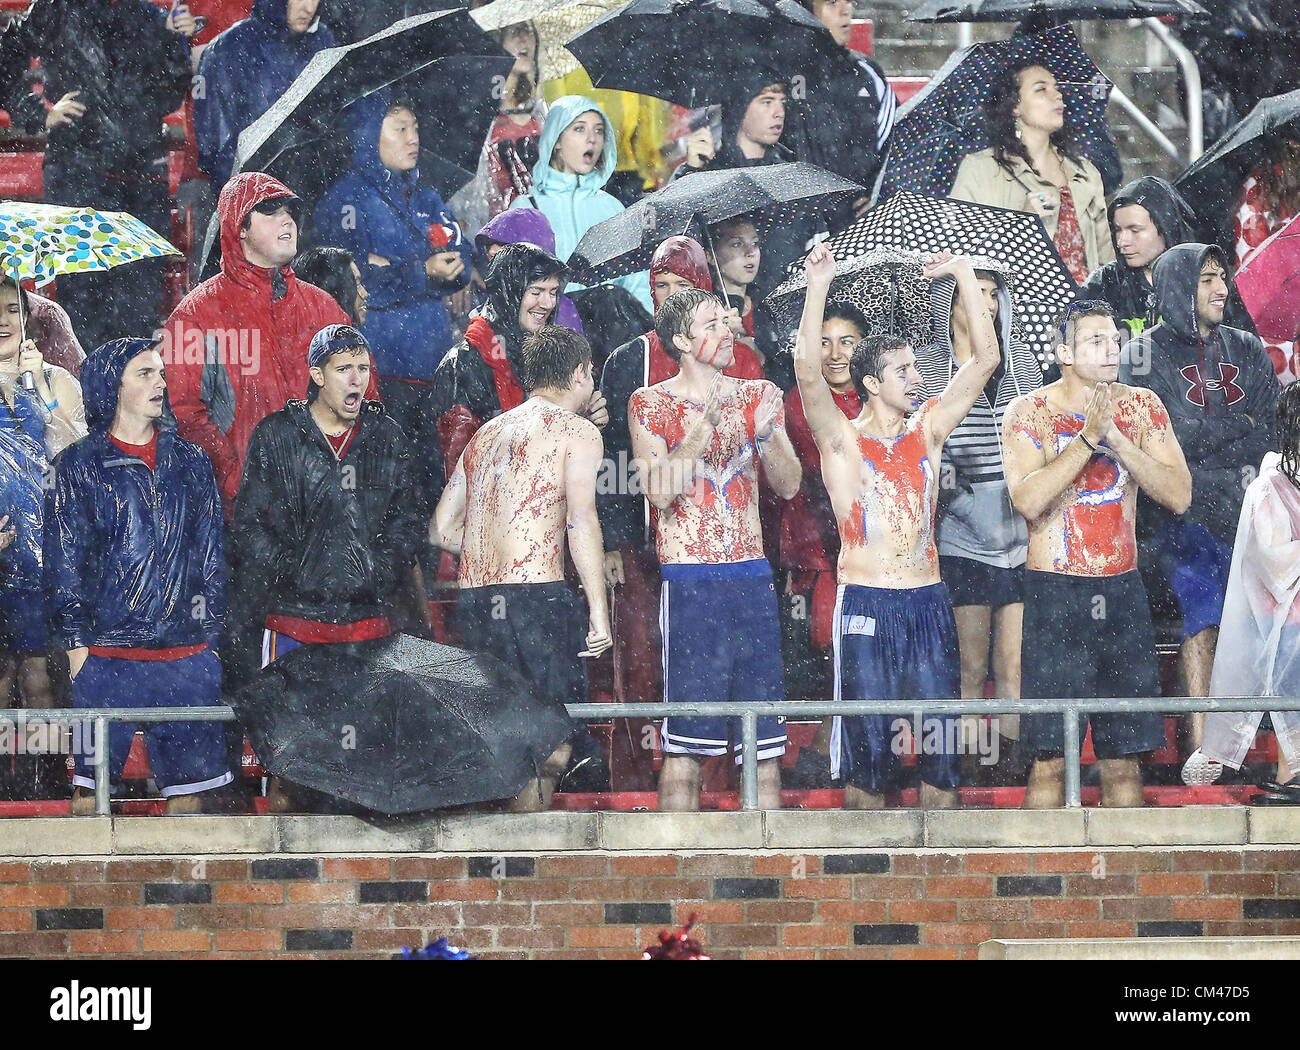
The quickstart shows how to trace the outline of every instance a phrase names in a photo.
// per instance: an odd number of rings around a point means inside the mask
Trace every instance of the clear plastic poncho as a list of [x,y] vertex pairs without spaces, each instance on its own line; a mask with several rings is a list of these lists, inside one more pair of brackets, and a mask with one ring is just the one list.
[[[1274,697],[1300,695],[1300,490],[1281,471],[1279,453],[1269,452],[1262,461],[1259,475],[1247,488],[1238,527],[1210,685],[1212,696]],[[1207,714],[1202,751],[1209,757],[1239,769],[1262,721],[1262,711],[1250,712],[1214,712]],[[1292,769],[1300,769],[1300,711],[1269,711],[1280,749]]]

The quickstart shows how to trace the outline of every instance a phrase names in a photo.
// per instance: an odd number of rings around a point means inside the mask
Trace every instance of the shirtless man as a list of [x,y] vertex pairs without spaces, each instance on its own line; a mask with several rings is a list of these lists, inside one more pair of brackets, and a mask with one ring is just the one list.
[[[660,623],[663,643],[665,702],[748,700],[779,701],[785,698],[780,632],[771,567],[764,557],[758,507],[758,467],[761,460],[767,483],[784,500],[797,494],[802,473],[784,427],[780,389],[766,380],[736,380],[722,374],[734,359],[734,339],[723,303],[710,292],[690,288],[670,295],[655,312],[655,330],[665,351],[680,362],[679,374],[633,393],[627,406],[633,452],[645,493],[657,512],[656,547],[662,574]],[[664,759],[659,780],[659,810],[698,810],[701,757],[726,754],[730,729],[737,762],[741,761],[737,718],[670,717],[663,724]],[[759,801],[762,808],[780,808],[779,756],[784,753],[786,737],[781,717],[758,719]]]
[[[1062,376],[1057,382],[1016,399],[1007,410],[1003,428],[1005,472],[1013,505],[1027,520],[1029,531],[1022,654],[1022,695],[1027,698],[1156,696],[1159,692],[1152,623],[1136,560],[1135,509],[1138,489],[1179,516],[1191,505],[1191,476],[1160,397],[1150,391],[1117,383],[1121,340],[1111,308],[1101,300],[1070,303],[1060,320],[1061,344],[1056,348]],[[1142,806],[1144,797],[1136,755],[1164,743],[1163,718],[1157,714],[1098,714],[1091,717],[1093,745],[1101,773],[1103,806]],[[1051,808],[1063,805],[1064,746],[1061,714],[1023,716],[1021,744],[1036,755],[1024,804],[1026,808]]]
[[[970,260],[942,253],[925,266],[927,277],[954,276],[973,351],[939,396],[921,403],[922,382],[911,345],[895,336],[864,339],[853,352],[849,370],[864,406],[856,419],[849,420],[835,403],[822,371],[820,351],[824,307],[836,264],[827,246],[817,245],[807,258],[808,289],[795,352],[796,376],[807,419],[821,457],[823,477],[840,532],[837,601],[833,629],[837,699],[943,699],[960,697],[959,662],[951,603],[940,577],[934,531],[942,444],[970,410],[1000,360],[998,337]],[[901,761],[894,739],[896,720],[888,715],[836,718],[831,745],[832,775],[846,780],[845,808],[881,808],[885,794],[903,787]],[[921,804],[928,809],[957,806],[959,716],[924,718],[920,747]]]
[[[555,703],[581,703],[587,700],[587,681],[580,657],[597,657],[612,644],[603,574],[603,544],[595,506],[595,483],[603,449],[597,426],[582,417],[594,391],[590,345],[580,334],[548,324],[522,343],[521,378],[531,395],[525,403],[488,421],[473,435],[460,457],[431,523],[430,541],[459,556],[457,621],[467,647],[503,658]],[[556,781],[570,758],[572,743],[559,746],[542,769],[541,782],[531,781],[510,805],[515,812],[549,808]],[[582,602],[564,580],[565,537],[586,596],[587,614],[583,615]]]

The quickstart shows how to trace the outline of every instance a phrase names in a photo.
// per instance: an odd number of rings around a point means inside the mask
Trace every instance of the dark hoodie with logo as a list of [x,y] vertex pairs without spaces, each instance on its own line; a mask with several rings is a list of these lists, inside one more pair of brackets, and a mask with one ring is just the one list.
[[[1155,287],[1147,282],[1141,267],[1128,267],[1115,243],[1115,259],[1095,269],[1080,289],[1080,299],[1099,299],[1108,303],[1114,311],[1122,332],[1127,326],[1129,338],[1137,336],[1160,320]],[[1134,181],[1121,188],[1108,206],[1108,218],[1113,243],[1115,240],[1115,210],[1128,206],[1140,206],[1147,211],[1168,248],[1196,240],[1193,231],[1194,217],[1188,204],[1170,183],[1159,177],[1147,176]],[[1237,290],[1232,286],[1225,312],[1224,324],[1255,334],[1255,326]]]
[[[1191,473],[1193,484],[1192,503],[1183,520],[1202,524],[1222,544],[1233,545],[1245,488],[1266,453],[1276,447],[1274,412],[1279,389],[1275,371],[1257,336],[1221,323],[1208,338],[1200,336],[1196,305],[1199,276],[1207,258],[1219,249],[1206,244],[1188,243],[1170,248],[1156,261],[1153,274],[1161,321],[1128,345],[1121,361],[1120,382],[1153,390],[1163,402]],[[1168,518],[1168,513],[1156,508],[1154,525]]]
[[287,24],[287,0],[254,0],[251,15],[222,33],[204,50],[199,65],[195,104],[195,125],[201,169],[210,175],[215,193],[231,175],[239,134],[275,103],[317,52],[336,45],[331,31],[321,23],[324,3],[306,32],[294,33]]
[[202,449],[178,436],[166,399],[158,426],[154,469],[114,444],[107,435],[115,417],[122,378],[129,361],[156,344],[146,339],[119,339],[100,347],[86,359],[81,376],[89,435],[64,450],[53,462],[54,488],[47,495],[44,541],[45,580],[55,648],[70,649],[88,646],[158,648],[220,643],[225,607],[225,571],[222,554],[222,507],[211,463]]
[[[558,275],[562,294],[568,269],[554,256],[526,242],[503,247],[494,258],[485,278],[488,300],[480,313],[471,318],[464,339],[443,358],[434,376],[430,413],[436,430],[437,447],[441,450],[444,472],[431,494],[435,504],[446,478],[450,477],[470,437],[488,420],[523,403],[528,395],[519,378],[522,345],[526,337],[518,320],[525,290],[535,281]],[[436,455],[426,442],[420,454]],[[547,322],[554,323],[554,310]]]
[[[358,266],[369,298],[364,332],[382,377],[430,383],[437,364],[452,345],[451,327],[442,298],[468,285],[473,262],[473,245],[461,235],[454,216],[435,190],[419,183],[418,170],[401,172],[388,168],[379,157],[379,137],[391,95],[386,91],[353,104],[349,124],[353,145],[353,170],[328,189],[314,211],[316,234],[322,243],[348,249]],[[424,263],[436,251],[456,251],[466,265],[458,279],[448,282],[428,277]],[[370,253],[388,260],[387,267],[367,262]]]

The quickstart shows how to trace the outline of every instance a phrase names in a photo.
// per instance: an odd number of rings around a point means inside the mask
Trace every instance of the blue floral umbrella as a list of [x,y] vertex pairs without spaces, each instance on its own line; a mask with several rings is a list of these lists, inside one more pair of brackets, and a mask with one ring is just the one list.
[[939,198],[948,195],[963,156],[989,147],[984,112],[988,89],[997,72],[1023,59],[1035,60],[1056,77],[1064,100],[1066,124],[1074,129],[1076,146],[1101,172],[1107,193],[1115,191],[1122,176],[1118,152],[1104,113],[1112,84],[1086,54],[1069,24],[1031,35],[1016,34],[1005,40],[977,43],[956,51],[925,87],[900,108],[881,185],[881,201],[901,189]]

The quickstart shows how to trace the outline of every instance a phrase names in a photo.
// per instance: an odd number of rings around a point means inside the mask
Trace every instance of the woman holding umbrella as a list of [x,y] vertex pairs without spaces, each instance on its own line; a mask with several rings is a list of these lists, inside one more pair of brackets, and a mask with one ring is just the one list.
[[1057,250],[1077,283],[1082,283],[1093,269],[1114,259],[1101,174],[1092,162],[1075,154],[1065,119],[1065,106],[1055,77],[1045,67],[1028,58],[1008,66],[991,84],[985,110],[990,147],[964,157],[949,195],[957,199],[1039,215]]

